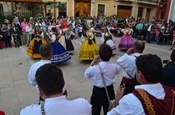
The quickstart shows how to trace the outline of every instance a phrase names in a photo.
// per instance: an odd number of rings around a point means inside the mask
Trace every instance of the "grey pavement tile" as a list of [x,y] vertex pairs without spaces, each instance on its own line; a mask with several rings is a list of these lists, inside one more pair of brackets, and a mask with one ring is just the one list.
[[12,75],[7,75],[7,76],[0,79],[0,89],[2,88],[9,87],[12,83],[13,85],[13,80],[11,76]]
[[13,108],[14,105],[19,105],[18,95],[17,95],[15,87],[13,83],[10,85],[8,86],[10,87],[7,87],[1,88],[0,93],[1,97],[0,102],[0,108],[2,108],[2,110],[7,111],[12,108]]

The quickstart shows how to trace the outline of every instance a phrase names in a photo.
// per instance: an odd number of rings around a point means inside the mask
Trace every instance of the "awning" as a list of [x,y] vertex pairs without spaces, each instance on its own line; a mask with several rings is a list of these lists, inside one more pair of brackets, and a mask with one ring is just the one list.
[[27,3],[25,2],[30,3],[53,3],[55,1],[53,0],[0,0],[2,2],[24,2]]

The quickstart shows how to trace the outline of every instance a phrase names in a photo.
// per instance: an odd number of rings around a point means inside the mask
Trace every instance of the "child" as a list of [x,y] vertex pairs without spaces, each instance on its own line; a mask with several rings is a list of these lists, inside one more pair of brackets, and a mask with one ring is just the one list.
[[155,43],[157,44],[159,40],[159,32],[160,34],[158,27],[156,27],[155,30]]

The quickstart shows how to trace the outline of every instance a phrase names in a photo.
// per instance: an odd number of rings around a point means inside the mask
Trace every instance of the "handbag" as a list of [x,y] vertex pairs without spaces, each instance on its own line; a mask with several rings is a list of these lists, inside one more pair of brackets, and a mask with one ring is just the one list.
[[106,85],[105,81],[102,70],[99,64],[100,72],[100,73],[102,77],[102,79],[104,86],[107,97],[109,105],[108,110],[108,111],[112,110],[113,106],[113,104],[111,100],[110,99],[108,91]]

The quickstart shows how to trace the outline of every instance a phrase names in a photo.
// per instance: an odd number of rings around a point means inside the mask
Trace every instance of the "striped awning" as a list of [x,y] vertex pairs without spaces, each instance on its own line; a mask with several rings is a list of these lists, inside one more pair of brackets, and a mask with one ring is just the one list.
[[25,3],[27,2],[30,3],[28,2],[33,3],[51,3],[55,1],[53,0],[0,0],[0,2],[25,2]]

